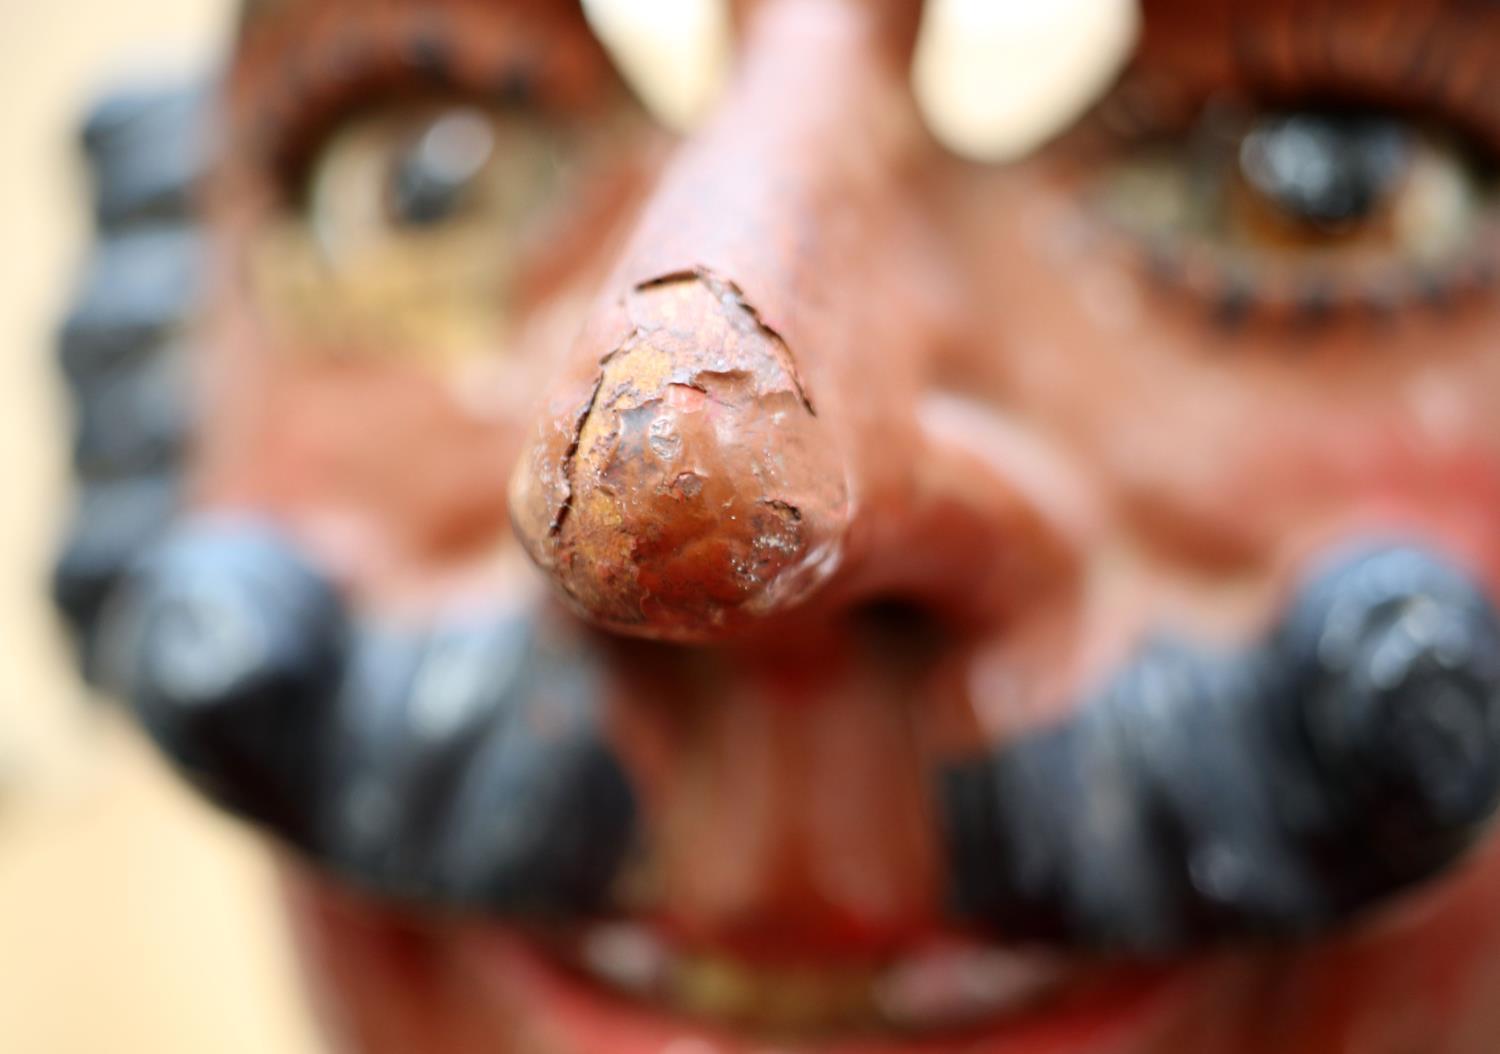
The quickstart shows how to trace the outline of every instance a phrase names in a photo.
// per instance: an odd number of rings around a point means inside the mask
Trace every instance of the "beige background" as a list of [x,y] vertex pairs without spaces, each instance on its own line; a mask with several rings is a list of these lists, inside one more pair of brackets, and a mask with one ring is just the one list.
[[168,776],[125,724],[102,706],[87,701],[69,671],[62,640],[43,598],[46,569],[68,498],[62,446],[66,402],[51,365],[50,335],[87,237],[81,179],[71,139],[80,106],[104,74],[145,65],[187,67],[209,63],[221,46],[228,3],[219,0],[0,0],[0,225],[5,249],[0,255],[0,1051],[13,1054],[232,1052],[311,1054],[318,1049],[297,988],[265,857],[245,834],[198,805]]

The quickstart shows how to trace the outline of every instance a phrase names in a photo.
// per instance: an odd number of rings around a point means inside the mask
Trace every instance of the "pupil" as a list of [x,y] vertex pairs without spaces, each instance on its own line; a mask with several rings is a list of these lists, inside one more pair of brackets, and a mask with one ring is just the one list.
[[1316,227],[1341,228],[1368,219],[1384,205],[1408,167],[1414,146],[1409,128],[1397,120],[1362,114],[1300,113],[1267,117],[1259,120],[1242,140],[1239,159],[1241,175],[1254,191],[1292,218]]
[[391,207],[396,222],[414,226],[428,226],[447,220],[460,208],[494,153],[494,137],[489,121],[478,111],[461,110],[438,117],[396,160],[391,180]]

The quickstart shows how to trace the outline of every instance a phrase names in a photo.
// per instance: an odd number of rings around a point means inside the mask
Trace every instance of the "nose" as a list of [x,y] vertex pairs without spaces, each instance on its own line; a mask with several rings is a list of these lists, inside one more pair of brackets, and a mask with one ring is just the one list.
[[[922,407],[938,355],[957,317],[938,239],[922,216],[922,185],[936,155],[906,88],[906,69],[917,4],[838,1],[808,4],[765,0],[743,6],[741,64],[724,104],[667,168],[561,370],[511,480],[511,516],[526,550],[582,615],[611,631],[664,640],[705,641],[738,635],[775,619],[883,591],[992,598],[1015,592],[1014,554],[1007,552],[1004,588],[984,588],[995,532],[1031,515],[984,460],[952,446]],[[965,560],[940,551],[943,538],[962,538]]]
[[635,283],[624,293],[625,332],[602,345],[595,377],[563,399],[562,413],[550,419],[517,480],[514,506],[522,537],[536,560],[588,617],[613,629],[672,638],[704,634],[794,604],[814,589],[835,564],[849,517],[847,467],[837,426],[817,416],[784,341],[758,317],[736,284],[704,266]]

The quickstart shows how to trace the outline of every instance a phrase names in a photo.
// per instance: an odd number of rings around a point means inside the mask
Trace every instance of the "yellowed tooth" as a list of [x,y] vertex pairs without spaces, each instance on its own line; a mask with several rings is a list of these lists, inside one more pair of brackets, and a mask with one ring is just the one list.
[[742,1019],[753,1010],[756,1000],[756,984],[750,974],[727,960],[711,957],[690,957],[679,962],[670,982],[670,997],[676,1006],[691,1014],[713,1018]]
[[766,1020],[771,1026],[791,1030],[825,1029],[829,1027],[848,1027],[871,1019],[870,992],[875,973],[868,967],[839,967],[826,970],[795,970],[782,976],[766,1002],[765,1010]]
[[577,961],[593,975],[617,989],[644,999],[661,1000],[681,1013],[795,1041],[820,1031],[885,1026],[917,1031],[961,1025],[1014,1012],[1059,987],[1073,973],[1055,957],[976,947],[931,949],[892,963],[831,966],[758,967],[720,955],[676,953],[647,927],[629,921],[597,925],[583,932],[576,947]]
[[762,975],[755,1016],[758,1021],[770,1029],[784,1031],[802,1031],[827,1022],[830,1016],[837,1016],[839,1008],[830,1001],[838,993],[833,977],[804,970],[774,972]]

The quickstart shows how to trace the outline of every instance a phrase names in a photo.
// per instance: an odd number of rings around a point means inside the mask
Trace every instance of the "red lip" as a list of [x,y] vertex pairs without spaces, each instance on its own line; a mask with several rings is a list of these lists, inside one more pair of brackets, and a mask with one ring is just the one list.
[[1070,984],[1044,1002],[971,1027],[929,1035],[872,1032],[810,1039],[748,1038],[723,1025],[700,1022],[661,1007],[632,1000],[574,972],[531,941],[507,930],[469,929],[459,937],[459,956],[478,978],[486,997],[513,1010],[519,1035],[547,1054],[862,1054],[1124,1054],[1151,1049],[1177,1011],[1207,982],[1200,962],[1185,962],[1168,966],[1122,965],[1092,971],[1079,984]]

